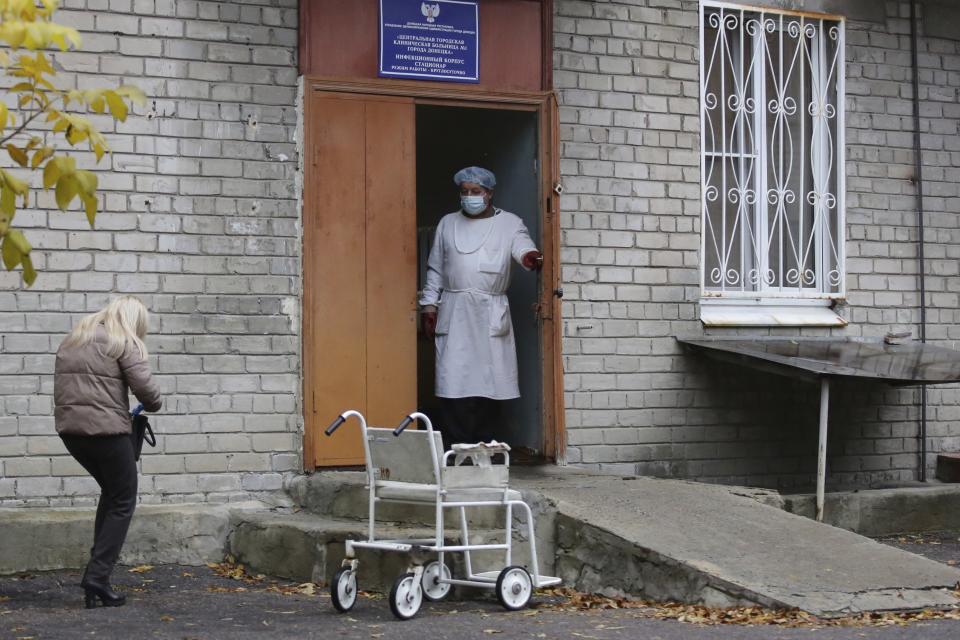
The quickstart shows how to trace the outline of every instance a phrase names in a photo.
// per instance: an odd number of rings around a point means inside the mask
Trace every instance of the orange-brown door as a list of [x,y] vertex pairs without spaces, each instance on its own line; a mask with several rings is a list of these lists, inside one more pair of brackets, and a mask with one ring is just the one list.
[[362,465],[363,453],[357,424],[347,423],[329,438],[322,431],[342,410],[355,409],[364,413],[370,425],[395,425],[416,406],[416,230],[414,105],[412,99],[344,95],[314,91],[305,103],[304,238],[304,347],[305,467]]

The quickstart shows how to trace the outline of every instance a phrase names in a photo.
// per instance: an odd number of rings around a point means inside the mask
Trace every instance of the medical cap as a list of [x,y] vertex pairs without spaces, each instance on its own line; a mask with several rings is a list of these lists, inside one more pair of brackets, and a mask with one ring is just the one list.
[[459,170],[454,177],[454,181],[458,186],[465,182],[474,183],[491,190],[496,186],[496,180],[494,174],[490,171],[480,167],[472,166]]

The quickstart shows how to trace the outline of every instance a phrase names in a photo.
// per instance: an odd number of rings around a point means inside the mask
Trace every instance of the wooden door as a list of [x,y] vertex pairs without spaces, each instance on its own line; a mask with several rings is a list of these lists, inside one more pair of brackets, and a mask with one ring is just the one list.
[[305,102],[304,173],[304,311],[303,330],[304,342],[305,468],[363,464],[362,445],[357,424],[347,423],[330,438],[322,430],[347,408],[361,411],[371,425],[386,426],[396,424],[416,406],[416,244],[414,106],[412,99],[345,95],[313,91]]

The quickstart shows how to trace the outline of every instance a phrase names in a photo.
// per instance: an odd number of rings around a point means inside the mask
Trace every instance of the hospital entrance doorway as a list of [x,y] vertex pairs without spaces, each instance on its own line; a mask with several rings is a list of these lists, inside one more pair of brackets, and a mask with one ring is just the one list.
[[368,86],[355,86],[338,81],[333,89],[320,82],[306,93],[304,102],[303,253],[303,348],[304,468],[363,465],[364,453],[358,429],[346,425],[328,438],[323,431],[340,412],[352,408],[364,414],[371,426],[396,426],[407,413],[419,408],[441,427],[444,420],[434,393],[434,343],[419,332],[418,298],[436,225],[444,214],[459,210],[459,194],[452,175],[470,164],[488,168],[498,176],[493,205],[520,216],[545,259],[540,275],[514,265],[508,296],[517,349],[520,398],[503,402],[500,424],[494,425],[497,435],[531,460],[558,459],[564,450],[559,320],[558,207],[555,107],[548,94],[520,94],[489,100],[431,89],[424,96],[409,88],[403,95],[376,93]]
[[[523,220],[534,243],[543,251],[543,239],[540,202],[541,182],[538,148],[538,115],[536,111],[427,104],[418,104],[415,109],[416,129],[416,183],[417,291],[423,289],[427,260],[437,225],[445,214],[459,210],[459,192],[452,178],[459,169],[476,165],[492,170],[497,179],[493,207],[516,214]],[[542,315],[539,303],[541,289],[539,274],[525,270],[514,262],[508,296],[517,351],[520,398],[502,401],[498,425],[492,425],[496,439],[509,443],[520,455],[513,458],[539,460],[544,456],[543,417]],[[419,331],[417,339],[417,403],[436,425],[443,426],[446,417],[435,394],[435,342]]]

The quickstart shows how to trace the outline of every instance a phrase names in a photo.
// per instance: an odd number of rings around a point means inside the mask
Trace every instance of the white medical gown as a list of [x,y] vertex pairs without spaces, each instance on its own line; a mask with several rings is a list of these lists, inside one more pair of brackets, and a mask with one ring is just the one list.
[[497,209],[491,218],[472,219],[459,211],[445,215],[438,225],[429,258],[425,284],[420,301],[421,306],[434,305],[439,306],[436,333],[436,373],[435,396],[453,398],[478,396],[501,400],[519,397],[517,362],[514,337],[507,294],[513,261],[519,263],[526,253],[537,250],[522,220],[515,214]]

